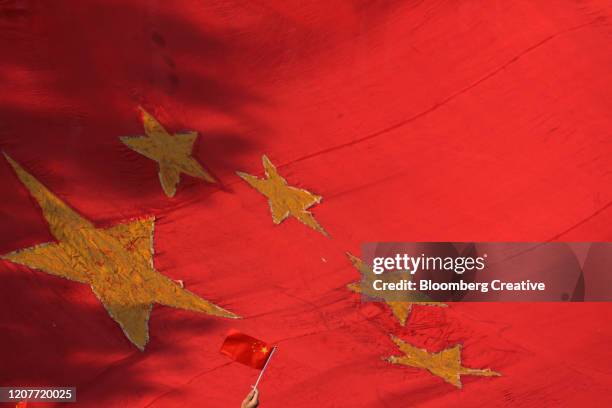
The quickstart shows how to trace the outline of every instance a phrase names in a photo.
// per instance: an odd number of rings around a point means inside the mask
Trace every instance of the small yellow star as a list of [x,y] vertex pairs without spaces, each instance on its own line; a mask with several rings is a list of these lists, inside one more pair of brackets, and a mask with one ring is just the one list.
[[275,224],[279,224],[290,215],[296,218],[304,224],[328,237],[327,232],[320,226],[312,214],[307,209],[321,201],[322,197],[311,193],[309,191],[288,185],[286,180],[282,177],[267,156],[263,155],[262,160],[266,175],[266,179],[261,179],[249,174],[241,172],[236,173],[255,189],[268,198],[273,221]]
[[168,197],[173,197],[176,192],[176,188],[180,180],[180,174],[184,173],[194,177],[202,179],[212,184],[216,180],[206,171],[202,167],[192,156],[193,145],[198,135],[195,131],[170,135],[163,126],[151,115],[142,108],[140,108],[146,136],[120,137],[121,141],[133,150],[159,163],[159,177],[163,190]]
[[461,354],[462,346],[458,344],[453,347],[443,350],[437,353],[431,353],[426,350],[418,348],[407,343],[395,336],[390,337],[404,355],[402,356],[392,356],[387,359],[388,362],[395,364],[424,369],[428,370],[430,373],[439,377],[458,388],[462,387],[460,375],[487,376],[501,376],[501,374],[488,368],[484,369],[473,369],[462,366],[461,361]]
[[[431,306],[446,307],[446,303],[427,301],[428,297],[419,292],[410,292],[405,296],[409,299],[414,301],[395,301],[385,300],[385,302],[391,309],[394,315],[403,327],[405,324],[414,304],[418,305]],[[371,278],[374,276],[372,270],[360,259],[349,253],[347,253],[348,258],[356,269],[361,273],[362,277],[368,280],[367,287],[371,287]],[[350,290],[357,293],[362,293],[362,284],[359,282],[354,282],[347,285]],[[364,293],[373,297],[381,296],[379,294],[373,293]]]
[[50,242],[15,251],[0,258],[57,276],[90,285],[94,293],[131,342],[143,351],[148,339],[148,320],[154,303],[229,318],[238,318],[238,316],[184,289],[175,282],[156,271],[153,264],[153,240],[154,218],[125,222],[109,228],[97,228],[62,201],[11,158],[5,155],[18,177],[38,203],[53,235],[57,242]]

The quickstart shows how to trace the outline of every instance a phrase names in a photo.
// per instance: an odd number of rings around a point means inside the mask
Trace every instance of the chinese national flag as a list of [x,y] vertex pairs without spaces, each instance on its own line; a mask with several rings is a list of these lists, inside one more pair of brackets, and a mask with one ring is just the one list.
[[[612,407],[612,303],[455,303],[442,307],[363,302],[348,286],[362,277],[347,252],[359,257],[362,242],[495,241],[612,241],[612,3],[608,0],[503,1],[283,0],[0,0],[0,152],[0,206],[0,387],[76,387],[76,408],[104,407],[157,408],[189,407],[238,408],[254,374],[218,352],[230,328],[260,336],[283,350],[270,365],[260,389],[261,407],[597,407]],[[284,191],[293,186],[292,215],[261,192]],[[427,357],[430,370],[409,362],[408,352]],[[239,341],[231,355],[242,356],[253,343]],[[263,354],[244,360],[259,367]],[[278,184],[264,185],[267,172]]]
[[222,345],[220,352],[236,361],[257,369],[262,369],[269,357],[272,351],[272,347],[260,340],[232,329],[228,334]]

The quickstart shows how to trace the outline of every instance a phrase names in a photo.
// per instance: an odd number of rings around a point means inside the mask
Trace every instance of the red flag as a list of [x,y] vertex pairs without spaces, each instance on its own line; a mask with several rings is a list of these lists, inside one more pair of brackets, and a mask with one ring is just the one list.
[[231,330],[222,345],[220,352],[236,361],[257,369],[262,369],[271,354],[273,347],[258,339],[235,330]]
[[[344,252],[358,255],[362,241],[612,241],[612,97],[610,26],[612,7],[608,0],[510,1],[228,1],[65,0],[61,2],[2,0],[0,4],[0,148],[58,199],[43,202],[67,205],[79,216],[83,239],[60,244],[62,226],[74,225],[76,218],[57,208],[44,214],[32,191],[42,196],[42,188],[27,187],[8,161],[0,159],[0,386],[77,386],[77,407],[167,408],[204,405],[208,408],[238,407],[254,374],[217,352],[230,327],[274,339],[283,350],[260,388],[265,408],[417,406],[611,406],[612,303],[558,304],[459,303],[441,307],[417,306],[409,310],[366,301],[346,287],[361,276]],[[170,280],[183,281],[185,290],[243,318],[239,321],[207,314],[201,300],[189,310],[172,306],[171,297],[149,306],[152,292],[130,297],[92,289],[79,274],[68,280],[56,274],[109,272],[96,277],[99,285],[132,275],[134,256]],[[261,155],[265,153],[288,184],[313,193],[300,198],[314,204],[299,219],[270,204],[237,171],[264,178]],[[501,377],[461,376],[462,390],[426,370],[388,362],[389,357],[403,358],[399,343],[459,359],[463,367],[499,371]],[[139,105],[180,142],[166,152],[183,155],[181,175],[168,158],[161,167],[147,133],[163,134],[151,120],[146,130]],[[64,266],[45,273],[46,249]],[[122,286],[128,295],[148,281],[145,275]],[[157,280],[180,294],[180,287]],[[318,223],[330,237],[314,229]]]

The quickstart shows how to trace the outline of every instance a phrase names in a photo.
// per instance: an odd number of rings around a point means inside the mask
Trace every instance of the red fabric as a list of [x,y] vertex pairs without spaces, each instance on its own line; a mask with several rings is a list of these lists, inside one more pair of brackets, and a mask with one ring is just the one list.
[[[417,307],[403,328],[384,304],[366,303],[345,288],[360,277],[344,253],[358,254],[361,241],[612,241],[612,91],[611,6],[606,0],[512,1],[224,1],[67,0],[59,2],[12,0],[0,2],[0,146],[59,197],[100,227],[137,217],[155,215],[155,268],[170,278],[183,280],[187,289],[244,317],[237,322],[155,305],[149,323],[151,340],[143,353],[132,346],[87,286],[0,261],[0,385],[77,386],[77,407],[238,407],[257,374],[229,361],[217,352],[230,326],[280,346],[260,388],[262,408],[285,407],[612,406],[611,304],[453,304],[446,308]],[[221,183],[215,186],[183,175],[174,199],[162,194],[156,163],[122,145],[118,137],[144,134],[136,106],[142,105],[172,132],[199,131],[193,154]],[[262,175],[261,155],[266,153],[289,183],[321,195],[324,200],[311,211],[332,238],[326,238],[293,219],[273,225],[266,199],[235,175],[236,170]],[[52,240],[47,223],[8,164],[0,160],[0,254]],[[503,374],[498,378],[464,377],[461,391],[423,370],[389,365],[383,358],[399,354],[389,334],[433,351],[463,343],[463,364],[473,368],[489,367]]]
[[272,351],[272,347],[264,342],[248,335],[232,329],[228,334],[221,347],[220,352],[236,361],[257,369],[262,369],[269,357]]

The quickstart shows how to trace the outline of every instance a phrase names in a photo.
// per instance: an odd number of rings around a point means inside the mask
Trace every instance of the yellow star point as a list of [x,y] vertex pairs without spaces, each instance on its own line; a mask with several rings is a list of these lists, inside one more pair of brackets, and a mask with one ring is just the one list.
[[262,160],[265,171],[266,178],[261,179],[255,176],[241,172],[236,173],[252,187],[268,198],[273,221],[275,224],[279,224],[291,215],[307,226],[327,236],[329,235],[316,220],[308,208],[320,202],[323,197],[310,193],[309,191],[288,185],[287,181],[280,175],[275,167],[266,155],[262,155]]
[[181,173],[205,180],[210,183],[214,183],[215,179],[208,173],[192,155],[193,145],[199,133],[193,131],[171,135],[154,117],[141,107],[142,120],[146,136],[130,136],[120,137],[121,141],[133,150],[159,164],[159,177],[163,190],[168,197],[173,197],[176,193],[176,189],[179,182]]
[[[440,302],[422,301],[425,295],[411,292],[406,296],[414,298],[414,301],[395,301],[385,300],[385,302],[390,308],[393,314],[399,321],[402,326],[405,326],[407,320],[412,310],[413,305],[433,306],[442,307],[446,307],[446,304]],[[355,268],[361,273],[362,277],[369,280],[373,275],[373,273],[369,267],[359,258],[347,252],[347,256]],[[347,285],[350,290],[356,293],[363,293],[362,286],[360,282],[354,282]],[[371,282],[369,282],[368,287],[371,287]],[[370,293],[366,293],[367,296]],[[373,292],[372,295],[376,295]]]
[[97,228],[62,201],[5,153],[6,158],[22,182],[39,205],[52,234],[57,241],[42,244],[12,252],[0,257],[10,261],[57,276],[90,285],[94,293],[114,320],[118,323],[129,340],[142,351],[148,341],[148,321],[153,304],[157,304],[229,318],[238,318],[238,316],[184,289],[175,282],[156,271],[153,265],[153,246],[154,218],[128,221],[109,228]]
[[474,369],[463,366],[461,362],[461,352],[462,348],[459,344],[436,353],[431,353],[426,350],[415,347],[395,336],[390,337],[404,355],[400,356],[391,356],[386,360],[391,363],[428,370],[432,374],[439,377],[458,388],[462,388],[461,375],[484,376],[488,377],[495,376],[501,376],[501,374],[488,368],[484,369]]

